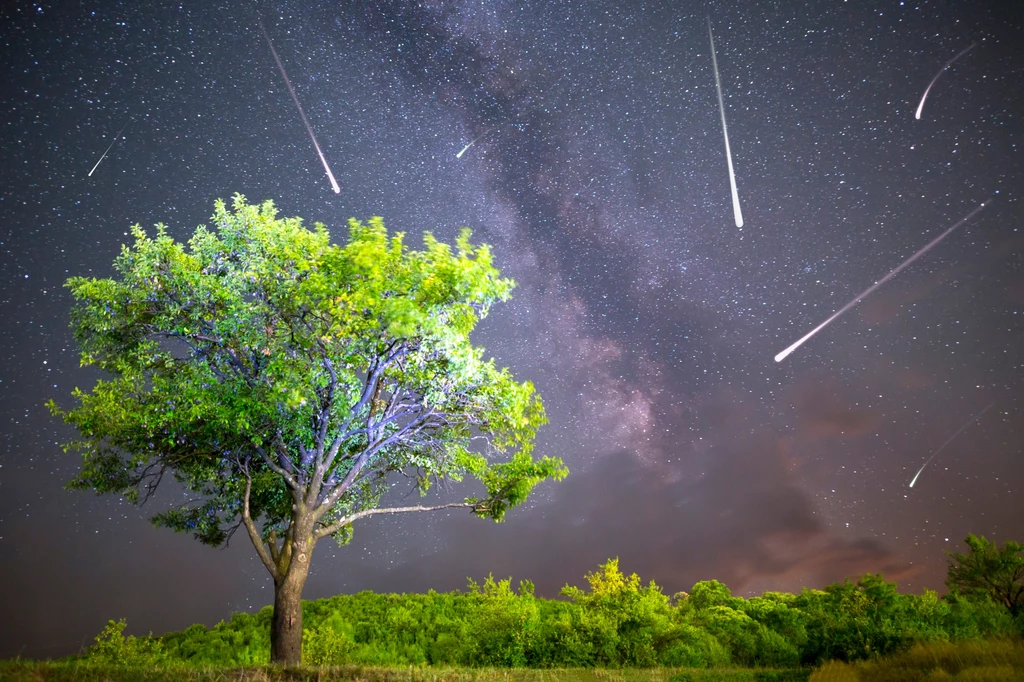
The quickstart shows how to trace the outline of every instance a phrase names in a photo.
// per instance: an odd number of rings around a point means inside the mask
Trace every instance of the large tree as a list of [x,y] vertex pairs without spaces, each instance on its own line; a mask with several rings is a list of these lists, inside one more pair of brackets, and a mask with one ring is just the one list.
[[[134,225],[134,245],[123,247],[111,279],[72,277],[67,284],[73,295],[72,325],[83,362],[106,372],[90,392],[75,390],[76,407],[65,411],[51,401],[50,409],[76,428],[81,436],[66,447],[83,455],[83,467],[68,487],[118,494],[140,505],[152,496],[168,473],[191,494],[192,501],[155,514],[153,522],[217,547],[226,543],[236,529],[243,527],[275,585],[270,659],[287,665],[301,662],[301,595],[316,542],[329,536],[344,544],[356,520],[374,515],[463,507],[478,516],[499,520],[543,479],[561,479],[567,472],[560,459],[530,455],[537,428],[546,421],[541,401],[530,382],[519,383],[470,343],[469,334],[495,301],[508,299],[514,282],[499,277],[487,246],[473,246],[466,229],[453,249],[426,233],[422,252],[406,248],[402,233],[389,236],[380,219],[350,221],[347,245],[332,244],[323,225],[307,230],[298,218],[279,219],[271,201],[256,207],[237,194],[230,209],[218,200],[210,229],[200,225],[187,245],[174,240],[160,224],[154,239]],[[484,484],[481,496],[427,506],[382,506],[385,493],[405,474],[425,495],[433,480],[461,480],[467,473]]]
[[966,554],[948,552],[950,559],[946,582],[947,587],[966,595],[988,596],[994,601],[1007,607],[1014,616],[1024,612],[1024,544],[1008,541],[1001,547],[982,536],[969,535],[964,539],[970,551]]

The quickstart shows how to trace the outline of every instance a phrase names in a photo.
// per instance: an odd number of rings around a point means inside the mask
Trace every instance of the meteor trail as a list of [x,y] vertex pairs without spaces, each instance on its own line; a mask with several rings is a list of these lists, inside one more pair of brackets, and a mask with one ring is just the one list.
[[962,432],[969,426],[976,421],[995,404],[991,403],[962,426],[935,451],[924,463],[914,476],[909,485],[912,489],[918,478],[928,464],[948,445]]
[[775,356],[775,361],[780,362],[827,325],[840,316],[916,260],[922,255],[940,242],[956,229],[967,222],[982,210],[991,200],[982,203],[965,217],[934,239],[881,279],[856,297],[827,319],[793,344]]
[[948,68],[961,57],[975,47],[977,43],[972,43],[970,46],[960,52],[947,62],[939,71],[928,85],[923,95],[916,111],[915,118],[920,119],[924,104],[930,90],[941,75]]
[[465,146],[462,150],[457,153],[456,157],[457,159],[462,157],[462,155],[480,139],[486,135],[490,130],[490,128],[474,139]]
[[114,137],[110,144],[90,171],[87,177],[91,177],[93,173],[119,138],[121,134],[131,121],[131,117],[129,119]]
[[722,91],[714,45],[710,16],[708,16],[709,35],[717,93],[721,116],[731,191],[735,223],[738,228],[742,228],[743,221],[734,172],[725,114]]
[[261,21],[259,21],[260,28],[269,46],[276,63],[284,79],[293,100],[297,107],[303,122],[318,154],[335,193],[340,193],[340,188],[330,168],[318,143],[308,120],[286,73],[282,63]]
[[[500,125],[495,125],[487,129],[471,141],[456,154],[457,159],[461,158],[475,143],[493,131],[504,126]],[[515,127],[516,124],[506,124]],[[517,128],[522,132],[522,127]]]

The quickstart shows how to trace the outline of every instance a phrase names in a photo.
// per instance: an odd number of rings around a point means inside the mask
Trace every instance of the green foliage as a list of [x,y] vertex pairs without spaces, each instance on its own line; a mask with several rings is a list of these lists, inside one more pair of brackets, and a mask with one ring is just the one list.
[[717,606],[730,607],[735,603],[730,591],[725,585],[716,580],[697,582],[689,593],[688,602],[689,606],[698,611]]
[[590,587],[590,593],[571,586],[563,587],[562,594],[596,617],[592,625],[597,645],[596,655],[598,664],[624,665],[634,667],[649,667],[657,664],[656,644],[671,629],[669,599],[653,581],[644,586],[637,574],[624,575],[619,568],[618,559],[613,559],[600,566],[598,571],[587,574],[586,579]]
[[991,600],[1006,607],[1013,616],[1024,615],[1024,544],[1008,541],[1001,547],[983,537],[969,534],[965,540],[970,552],[966,554],[949,552],[950,560],[946,583],[950,589],[971,597]]
[[855,583],[848,581],[828,586],[824,591],[805,589],[792,604],[807,616],[807,643],[803,648],[804,663],[816,663],[831,659],[845,661],[861,660],[904,651],[917,642],[955,640],[984,636],[989,637],[1014,635],[1014,621],[1005,609],[994,608],[991,602],[968,601],[954,593],[940,601],[934,592],[927,591],[921,596],[898,594],[895,583],[889,583],[876,575],[865,575]]
[[[543,479],[561,479],[568,472],[559,459],[530,456],[536,431],[547,419],[531,382],[517,382],[470,342],[469,335],[494,302],[507,300],[514,285],[494,268],[488,246],[471,244],[469,230],[462,231],[453,248],[426,233],[423,251],[407,249],[402,233],[389,235],[380,218],[349,222],[348,243],[334,245],[322,224],[308,230],[298,218],[279,219],[272,202],[251,206],[238,194],[230,208],[218,200],[210,228],[201,225],[187,243],[176,242],[160,224],[154,237],[134,225],[134,244],[122,247],[113,278],[72,277],[67,283],[75,302],[71,320],[83,363],[106,373],[90,391],[75,390],[76,407],[67,411],[50,402],[51,411],[78,429],[80,437],[65,447],[83,454],[83,467],[69,486],[141,501],[170,473],[199,501],[158,513],[153,523],[195,536],[208,545],[222,545],[242,517],[246,495],[264,542],[282,538],[301,514],[316,512],[313,531],[347,541],[352,520],[377,506],[390,474],[407,473],[425,494],[434,480],[472,475],[481,481],[487,494],[462,503],[478,515],[499,520]],[[493,464],[470,447],[487,442],[487,454],[510,453],[510,460]]]
[[123,619],[118,621],[111,620],[95,638],[95,644],[87,650],[89,658],[102,664],[117,666],[140,666],[161,664],[166,662],[161,642],[151,636],[142,638],[131,636],[125,637],[123,633],[127,622]]
[[730,665],[732,661],[731,652],[714,635],[705,628],[690,622],[680,622],[665,639],[665,644],[659,652],[659,664],[666,666],[675,666],[695,668],[718,668]]
[[467,629],[469,645],[464,648],[463,660],[473,665],[504,667],[524,667],[529,664],[539,625],[540,613],[530,585],[521,584],[518,596],[512,589],[510,579],[496,581],[489,575],[482,586],[470,580],[470,591],[478,597],[478,605]]
[[129,668],[82,664],[78,662],[50,661],[0,661],[0,678],[6,682],[225,682],[229,681],[264,682],[398,682],[607,682],[614,679],[623,682],[666,682],[670,679],[684,679],[690,682],[806,682],[811,670],[780,671],[735,669],[687,671],[676,678],[674,671],[658,669],[633,669],[612,671],[605,669],[555,669],[435,668],[415,666],[367,666],[357,665],[322,667],[301,666],[273,667],[266,666],[237,668],[210,666],[180,669],[150,668]]
[[686,671],[673,675],[669,678],[669,682],[806,682],[811,675],[811,670],[796,669],[794,670],[747,670],[723,671],[702,670]]
[[778,634],[789,644],[797,650],[803,650],[808,641],[807,626],[807,616],[794,606],[796,599],[796,595],[773,592],[767,592],[760,597],[755,597],[743,602],[742,608],[746,614],[770,631]]
[[[990,600],[969,599],[955,592],[942,600],[931,590],[920,595],[900,594],[895,585],[874,574],[797,595],[772,592],[748,599],[733,596],[723,584],[707,580],[673,603],[653,581],[645,585],[638,575],[622,573],[615,558],[586,575],[587,589],[565,586],[562,600],[537,597],[529,580],[513,588],[511,579],[471,581],[467,592],[412,594],[379,594],[368,592],[303,602],[304,662],[311,665],[404,666],[468,666],[476,668],[637,668],[663,666],[722,671],[737,665],[761,675],[734,679],[788,679],[783,671],[831,661],[866,661],[901,655],[921,643],[940,647],[968,641],[1014,636],[1016,624],[1006,609]],[[266,665],[272,607],[253,614],[239,614],[209,629],[199,625],[149,641],[119,638],[125,623],[112,623],[96,641],[112,642],[90,650],[85,660],[118,661],[118,651],[148,652],[185,665]]]
[[348,663],[355,645],[351,638],[343,631],[327,625],[317,629],[303,629],[303,663],[307,665],[320,666],[334,666]]
[[229,621],[220,623],[209,630],[201,625],[193,625],[183,631],[164,635],[160,640],[168,657],[193,665],[216,665],[221,664],[244,665],[264,665],[269,663],[269,635],[272,607],[266,607],[256,614],[235,613]]
[[1024,644],[1019,640],[975,640],[961,643],[939,642],[917,644],[907,651],[881,658],[849,664],[830,662],[822,666],[810,678],[811,682],[898,682],[918,680],[983,681],[1024,682]]

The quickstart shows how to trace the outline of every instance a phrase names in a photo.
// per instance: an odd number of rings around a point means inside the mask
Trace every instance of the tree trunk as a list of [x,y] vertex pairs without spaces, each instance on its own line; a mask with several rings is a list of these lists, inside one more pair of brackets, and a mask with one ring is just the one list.
[[304,560],[293,562],[283,580],[275,583],[275,592],[274,609],[271,627],[271,663],[288,666],[302,664],[302,632],[303,622],[302,618],[301,595],[308,573],[308,556],[303,556]]

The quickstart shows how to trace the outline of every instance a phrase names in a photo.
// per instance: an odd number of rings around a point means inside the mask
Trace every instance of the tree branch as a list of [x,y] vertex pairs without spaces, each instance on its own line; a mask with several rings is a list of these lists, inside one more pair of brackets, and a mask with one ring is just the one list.
[[450,503],[434,506],[417,506],[386,508],[375,508],[362,511],[343,518],[331,524],[322,527],[314,533],[314,538],[317,540],[335,533],[345,526],[361,518],[379,514],[389,514],[433,511],[450,508],[473,508],[479,505],[467,502],[459,502],[457,503]]
[[[297,482],[300,486],[305,484],[305,475],[301,468],[296,468],[289,454],[280,430],[278,430],[274,436],[273,442],[280,464],[284,470],[296,477]],[[300,444],[300,451],[302,447]]]
[[268,540],[267,544],[270,551],[270,556],[274,563],[276,565],[280,557],[277,542],[276,531],[272,527],[268,534]]
[[295,478],[284,469],[273,461],[262,447],[257,446],[255,449],[265,464],[275,473],[284,479],[293,492],[297,491],[301,488]]
[[337,486],[324,500],[322,504],[313,510],[313,516],[314,522],[319,521],[330,508],[335,504],[349,487],[373,454],[399,440],[412,429],[421,427],[433,414],[433,408],[430,409],[420,417],[405,424],[383,441],[367,447],[358,457],[352,468]]
[[[317,343],[323,354],[322,362],[329,374],[330,379],[325,396],[321,400],[320,411],[317,418],[319,422],[316,426],[315,454],[316,464],[304,501],[307,506],[311,505],[319,496],[324,477],[328,467],[324,455],[333,401],[338,379],[332,363],[322,343],[318,339]],[[304,468],[310,466],[305,455],[302,460]],[[332,451],[336,454],[337,450],[332,446]]]
[[338,382],[337,374],[325,348],[322,343],[318,341],[322,354],[322,362],[330,377],[330,381],[327,387],[327,394],[322,401],[319,418],[317,438],[317,450],[318,464],[322,461],[327,434],[330,422],[330,414]]
[[246,470],[245,475],[246,483],[243,507],[242,521],[245,526],[251,541],[255,548],[261,560],[275,581],[279,581],[281,576],[276,564],[268,554],[267,550],[252,518],[250,512],[251,478]]
[[407,353],[412,349],[403,342],[396,341],[385,351],[386,357],[371,364],[367,374],[366,382],[359,400],[355,405],[351,407],[345,421],[339,429],[343,432],[347,431],[357,416],[372,398],[376,389],[376,385],[381,375],[393,362]]

